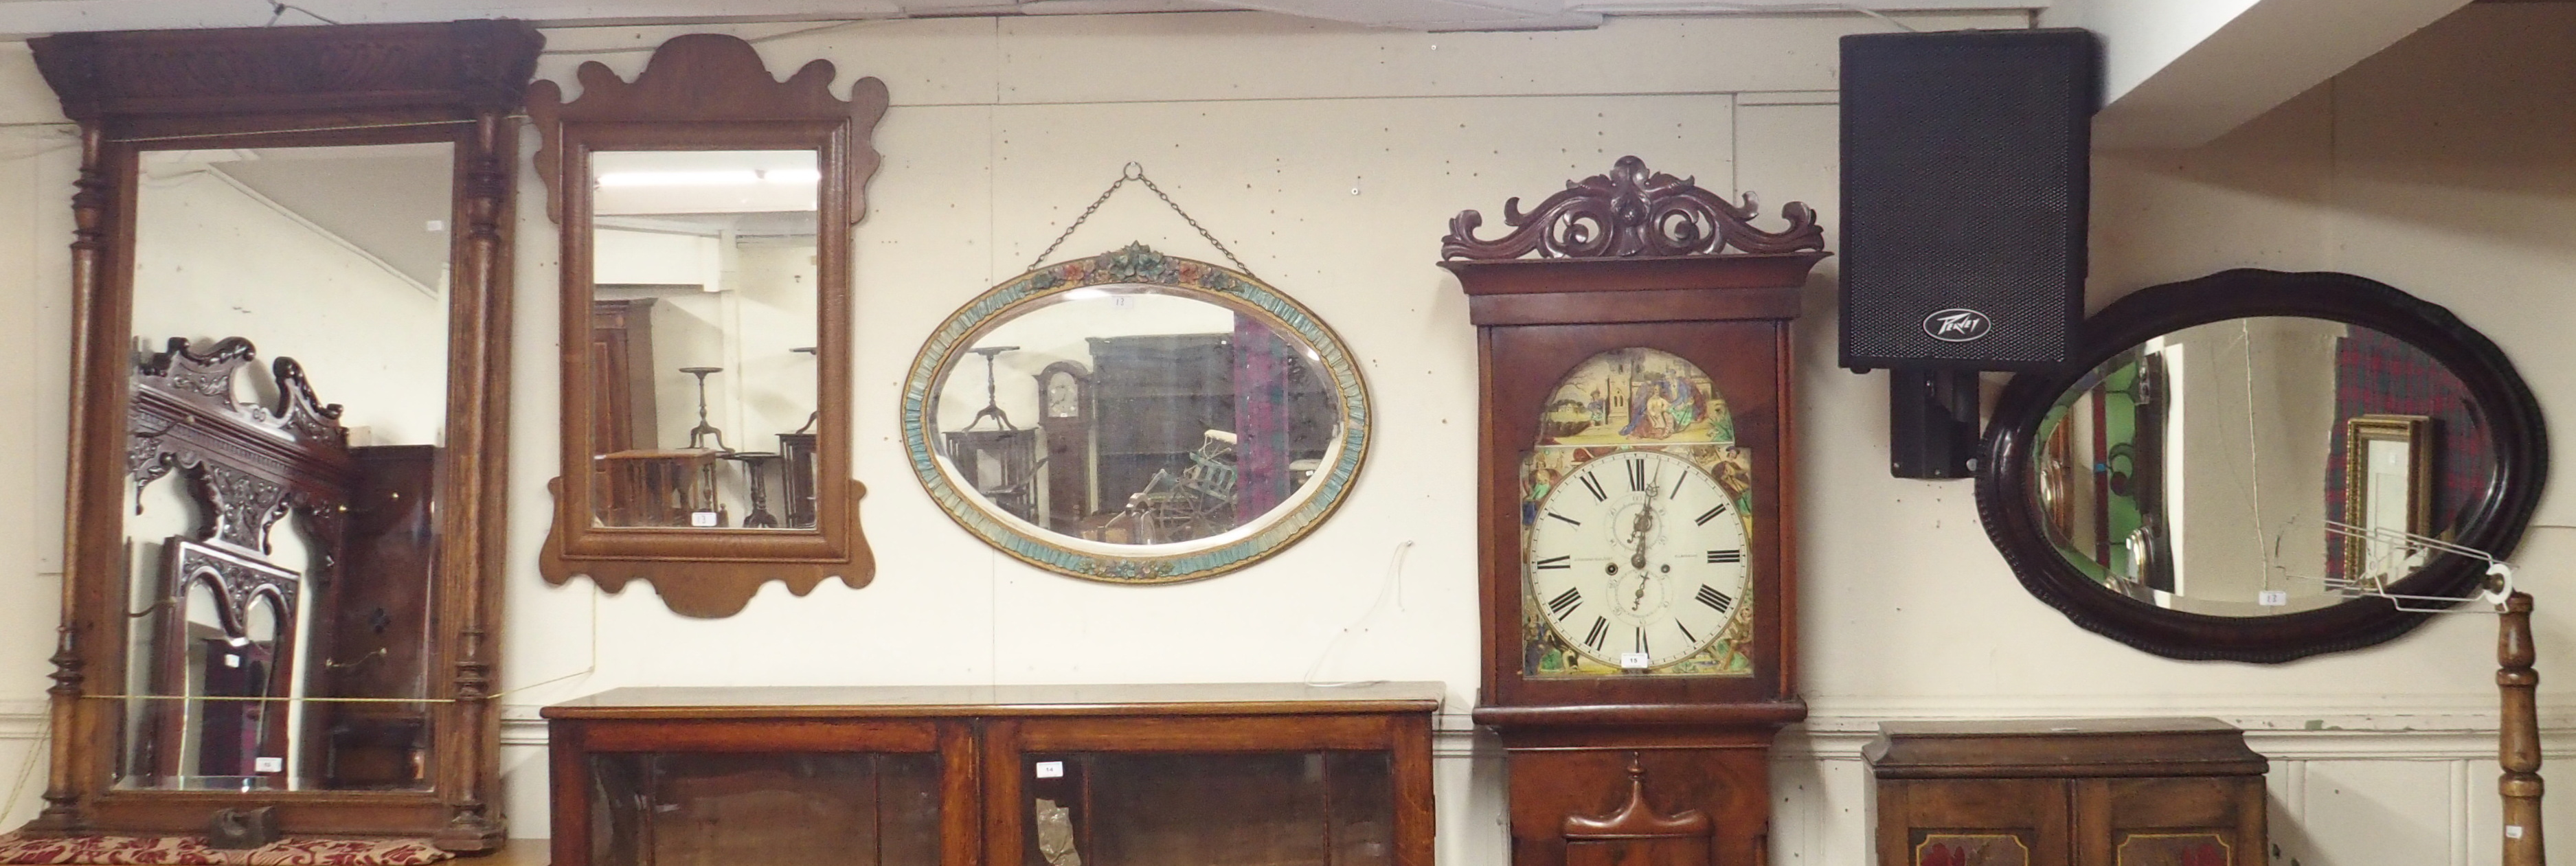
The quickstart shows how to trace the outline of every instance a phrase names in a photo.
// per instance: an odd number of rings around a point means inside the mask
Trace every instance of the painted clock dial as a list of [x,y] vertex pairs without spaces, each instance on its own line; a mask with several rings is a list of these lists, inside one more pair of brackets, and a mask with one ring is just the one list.
[[1755,603],[1749,548],[1753,533],[1748,452],[1735,444],[1733,417],[1705,371],[1679,356],[1648,348],[1623,348],[1592,355],[1564,377],[1550,395],[1540,427],[1542,436],[1523,466],[1522,564],[1524,675],[1536,677],[1631,676],[1752,676],[1754,669],[1750,645]]
[[1735,623],[1749,596],[1744,524],[1714,476],[1677,454],[1643,450],[1609,454],[1573,468],[1569,483],[1557,483],[1538,506],[1525,557],[1527,588],[1558,644],[1592,663],[1632,671],[1667,667],[1702,654]]

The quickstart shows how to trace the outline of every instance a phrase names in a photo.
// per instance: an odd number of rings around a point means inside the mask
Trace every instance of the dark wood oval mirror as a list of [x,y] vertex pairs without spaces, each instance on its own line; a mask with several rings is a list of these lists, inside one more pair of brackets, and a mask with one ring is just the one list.
[[847,100],[832,96],[833,64],[814,60],[783,83],[772,78],[751,45],[733,36],[695,33],[665,42],[631,84],[594,61],[577,70],[582,93],[568,102],[554,81],[533,85],[528,107],[543,142],[535,161],[562,231],[562,475],[553,481],[556,517],[540,557],[540,570],[551,583],[584,574],[610,592],[643,578],[674,612],[715,618],[739,612],[763,583],[777,578],[800,596],[828,578],[864,587],[874,570],[857,514],[864,488],[850,476],[850,229],[864,215],[864,187],[879,159],[867,142],[888,96],[876,78],[854,81]]
[[473,21],[446,24],[64,34],[30,41],[40,68],[83,135],[72,250],[76,338],[64,615],[52,693],[53,764],[35,834],[204,834],[219,811],[272,807],[284,833],[418,836],[455,851],[490,851],[502,843],[495,708],[507,375],[512,120],[543,39],[523,22]]
[[1998,402],[1979,463],[1976,497],[1988,532],[2028,590],[2082,626],[2151,653],[2175,658],[2275,662],[2372,645],[2402,635],[2425,619],[2372,592],[2457,599],[2469,596],[2486,580],[2486,562],[2407,543],[2411,534],[2506,557],[2526,527],[2546,479],[2546,428],[2535,399],[2502,351],[2447,310],[2381,283],[2348,274],[2240,270],[2140,290],[2086,321],[2077,358],[2057,372],[2017,375]]

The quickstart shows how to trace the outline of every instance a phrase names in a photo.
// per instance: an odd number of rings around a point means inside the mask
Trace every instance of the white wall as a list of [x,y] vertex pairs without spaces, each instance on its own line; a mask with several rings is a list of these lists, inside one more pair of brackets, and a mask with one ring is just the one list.
[[[875,138],[887,157],[857,239],[856,461],[880,574],[862,591],[829,584],[799,600],[772,586],[733,619],[682,620],[640,589],[603,597],[585,582],[549,588],[532,568],[550,508],[541,483],[557,473],[554,236],[532,177],[522,186],[506,658],[505,768],[514,833],[544,835],[541,704],[619,685],[1440,679],[1452,692],[1439,747],[1444,862],[1500,862],[1500,763],[1490,742],[1464,733],[1476,672],[1472,494],[1475,354],[1462,296],[1432,259],[1449,215],[1538,197],[1627,153],[1715,188],[1812,203],[1837,227],[1834,36],[1882,25],[1842,15],[1618,20],[1594,32],[1433,35],[1364,31],[1256,15],[1198,14],[1149,17],[910,21],[866,25],[761,43],[774,72],[824,56],[843,72],[884,77],[896,101]],[[2467,863],[2492,851],[2492,619],[2455,616],[2374,650],[2274,667],[2164,661],[2081,631],[2021,591],[1977,526],[1969,485],[1888,478],[1884,381],[1833,367],[1832,261],[1810,282],[1799,359],[1803,682],[1814,716],[1781,741],[1774,863],[1865,863],[1870,811],[1857,750],[1881,719],[1968,716],[2211,714],[2261,730],[2254,745],[2276,759],[2274,832],[2288,864]],[[1346,507],[1308,540],[1260,567],[1202,583],[1152,588],[1097,586],[1034,571],[981,547],[930,503],[904,463],[895,417],[899,383],[922,338],[967,298],[1017,272],[1132,159],[1269,281],[1316,310],[1360,357],[1380,413],[1376,448]],[[2452,306],[2514,353],[2544,401],[2576,401],[2576,372],[2552,361],[2568,321],[2576,220],[2576,9],[2542,4],[2477,6],[2212,146],[2190,152],[2110,154],[2097,164],[2095,300],[2233,265],[2352,269]],[[1,305],[0,350],[40,373],[32,383],[0,378],[0,405],[27,405],[40,441],[0,446],[59,463],[64,154],[0,161],[0,225]],[[23,711],[0,726],[0,762],[14,761],[39,729],[58,523],[29,527],[0,516],[0,700]],[[1141,240],[1179,256],[1224,260],[1149,195],[1123,191],[1065,249],[1080,254]],[[2576,557],[2576,532],[2539,529],[2521,557],[2540,604],[2544,674],[2576,639],[2566,605],[2552,603]],[[0,52],[0,118],[49,119],[49,98],[14,48]],[[0,507],[38,516],[60,479],[0,458]],[[651,46],[678,29],[552,31],[555,51]],[[539,73],[566,83],[576,62],[597,59],[632,77],[644,52],[548,56]],[[1917,27],[2020,26],[2006,15],[1910,19]],[[2576,798],[2557,798],[2561,839],[2576,833]],[[2544,690],[2547,722],[2563,729],[2571,703]],[[2571,521],[2560,495],[2542,521]],[[1402,591],[1373,605],[1394,573]]]
[[[281,356],[299,361],[320,401],[343,405],[342,426],[368,429],[358,445],[438,444],[444,440],[446,301],[368,254],[208,168],[178,169],[145,178],[137,197],[133,332],[142,350],[161,352],[170,337],[187,337],[201,350],[223,337],[246,337],[259,351],[255,367],[236,373],[236,397],[274,409],[277,405],[269,364]],[[423,219],[448,219],[448,202],[444,198],[383,201],[381,208],[427,211]]]

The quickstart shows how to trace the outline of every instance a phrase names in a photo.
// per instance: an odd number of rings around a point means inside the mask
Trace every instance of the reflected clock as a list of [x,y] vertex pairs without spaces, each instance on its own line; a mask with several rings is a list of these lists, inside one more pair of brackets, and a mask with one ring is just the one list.
[[1795,691],[1791,337],[1809,270],[1826,255],[1813,215],[1802,203],[1784,206],[1785,229],[1757,229],[1753,197],[1730,201],[1627,156],[1606,173],[1571,183],[1525,214],[1510,200],[1503,237],[1480,240],[1481,214],[1460,212],[1444,240],[1442,265],[1458,277],[1480,336],[1479,562],[1483,663],[1476,719],[1500,732],[1507,753],[1514,866],[1642,862],[1754,866],[1768,842],[1768,746],[1778,730],[1806,713]]

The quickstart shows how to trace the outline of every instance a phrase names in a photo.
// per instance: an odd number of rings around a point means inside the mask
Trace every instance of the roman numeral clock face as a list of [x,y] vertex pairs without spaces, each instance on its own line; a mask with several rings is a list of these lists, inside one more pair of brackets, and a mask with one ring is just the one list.
[[1539,652],[1570,653],[1580,658],[1533,660],[1535,667],[1570,673],[1593,672],[1734,673],[1742,659],[1733,643],[1740,641],[1750,602],[1746,526],[1738,504],[1707,471],[1679,454],[1650,450],[1613,452],[1573,467],[1538,500],[1526,535],[1526,602],[1556,640]]

